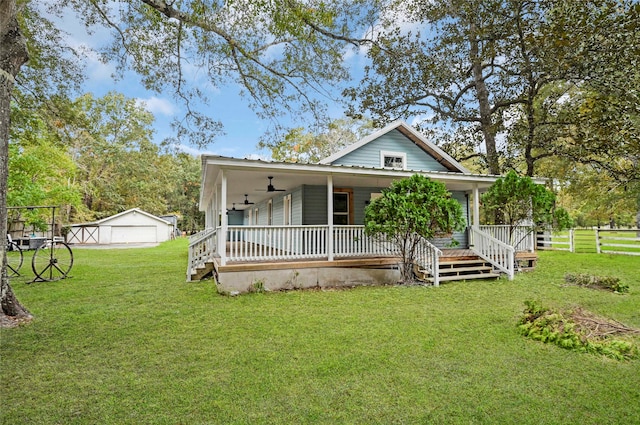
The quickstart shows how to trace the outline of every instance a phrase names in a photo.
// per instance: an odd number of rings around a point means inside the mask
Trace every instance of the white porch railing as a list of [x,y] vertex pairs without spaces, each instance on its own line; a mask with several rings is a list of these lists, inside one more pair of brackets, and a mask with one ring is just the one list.
[[328,226],[320,225],[316,226],[228,226],[229,243],[229,253],[226,260],[233,261],[278,260],[310,259],[327,257],[327,240]]
[[[332,238],[328,238],[329,226],[325,225],[315,226],[229,226],[226,238],[228,242],[228,252],[218,252],[218,240],[221,236],[220,229],[208,229],[190,237],[189,246],[187,279],[189,280],[192,272],[217,256],[224,256],[229,261],[257,261],[315,259],[328,257],[328,242],[333,239],[333,251],[335,257],[391,256],[399,254],[394,245],[366,235],[363,226],[335,226]],[[474,251],[495,267],[508,275],[511,280],[514,274],[514,248],[488,233],[475,226],[470,228],[470,235]],[[425,239],[419,245],[417,255],[419,266],[434,276],[434,285],[438,285],[438,273],[439,257],[443,252]]]
[[397,255],[397,248],[392,244],[377,238],[366,235],[364,226],[358,225],[341,225],[339,226],[334,226],[333,238],[334,244],[334,256],[339,257],[378,256]]
[[535,233],[531,227],[527,226],[519,226],[515,227],[512,236],[509,235],[509,225],[482,225],[478,228],[484,232],[497,239],[513,247],[516,252],[535,252]]
[[415,260],[420,268],[428,272],[433,276],[434,282],[433,280],[434,286],[439,286],[439,258],[443,253],[441,250],[424,238],[421,238],[416,250]]
[[[228,261],[289,260],[323,258],[328,256],[328,239],[329,226],[323,225],[316,226],[229,226],[229,252],[227,257]],[[393,245],[365,235],[364,226],[334,226],[333,237],[333,252],[335,257],[351,257],[395,255],[395,249]]]
[[491,263],[494,267],[507,274],[510,281],[514,278],[514,255],[515,251],[513,247],[483,231],[478,226],[470,226],[469,231],[473,245],[472,249],[481,257]]
[[189,237],[188,260],[187,281],[191,281],[191,275],[198,267],[202,267],[206,262],[211,261],[217,252],[217,246],[218,229],[207,229]]

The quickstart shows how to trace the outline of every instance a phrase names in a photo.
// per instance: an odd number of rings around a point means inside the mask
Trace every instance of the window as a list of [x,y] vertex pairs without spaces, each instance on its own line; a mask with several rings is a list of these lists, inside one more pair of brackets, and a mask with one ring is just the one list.
[[267,204],[267,223],[270,227],[273,223],[273,205],[272,200],[269,200]]
[[334,212],[333,217],[333,223],[336,225],[349,225],[349,193],[345,192],[335,192],[333,195],[333,208]]
[[256,207],[254,210],[253,224],[256,225],[258,225],[259,211],[258,207],[257,209]]
[[381,167],[385,168],[396,169],[406,169],[406,153],[398,152],[389,152],[381,151]]
[[291,194],[284,196],[284,220],[283,224],[286,225],[290,225],[292,220],[292,198]]

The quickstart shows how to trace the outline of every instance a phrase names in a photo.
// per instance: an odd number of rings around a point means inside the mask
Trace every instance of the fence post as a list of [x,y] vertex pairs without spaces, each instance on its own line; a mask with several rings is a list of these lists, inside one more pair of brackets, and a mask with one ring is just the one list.
[[569,252],[573,253],[574,251],[575,253],[574,234],[574,230],[573,228],[569,230]]
[[595,232],[596,247],[596,251],[599,255],[601,252],[600,242],[599,233],[599,229],[596,229]]

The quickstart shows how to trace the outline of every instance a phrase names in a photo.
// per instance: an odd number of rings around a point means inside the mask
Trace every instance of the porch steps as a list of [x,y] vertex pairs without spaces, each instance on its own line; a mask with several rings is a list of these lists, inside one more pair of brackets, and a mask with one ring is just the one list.
[[[481,258],[476,256],[475,258],[466,257],[458,260],[448,259],[439,262],[439,282],[479,279],[494,279],[500,277],[500,274],[495,272],[490,264]],[[419,279],[428,282],[433,282],[434,278],[425,270],[418,270],[417,274]]]
[[202,267],[198,267],[195,271],[192,271],[191,276],[191,281],[198,281],[210,276],[217,278],[218,273],[216,265],[217,266],[215,262],[206,262]]

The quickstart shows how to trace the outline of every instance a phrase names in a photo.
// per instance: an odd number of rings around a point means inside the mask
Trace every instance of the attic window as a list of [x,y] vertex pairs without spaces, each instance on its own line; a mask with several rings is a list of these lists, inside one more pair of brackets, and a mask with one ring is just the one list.
[[406,153],[400,152],[389,152],[381,151],[380,155],[381,157],[381,167],[384,168],[395,169],[399,169],[403,170],[406,169]]

